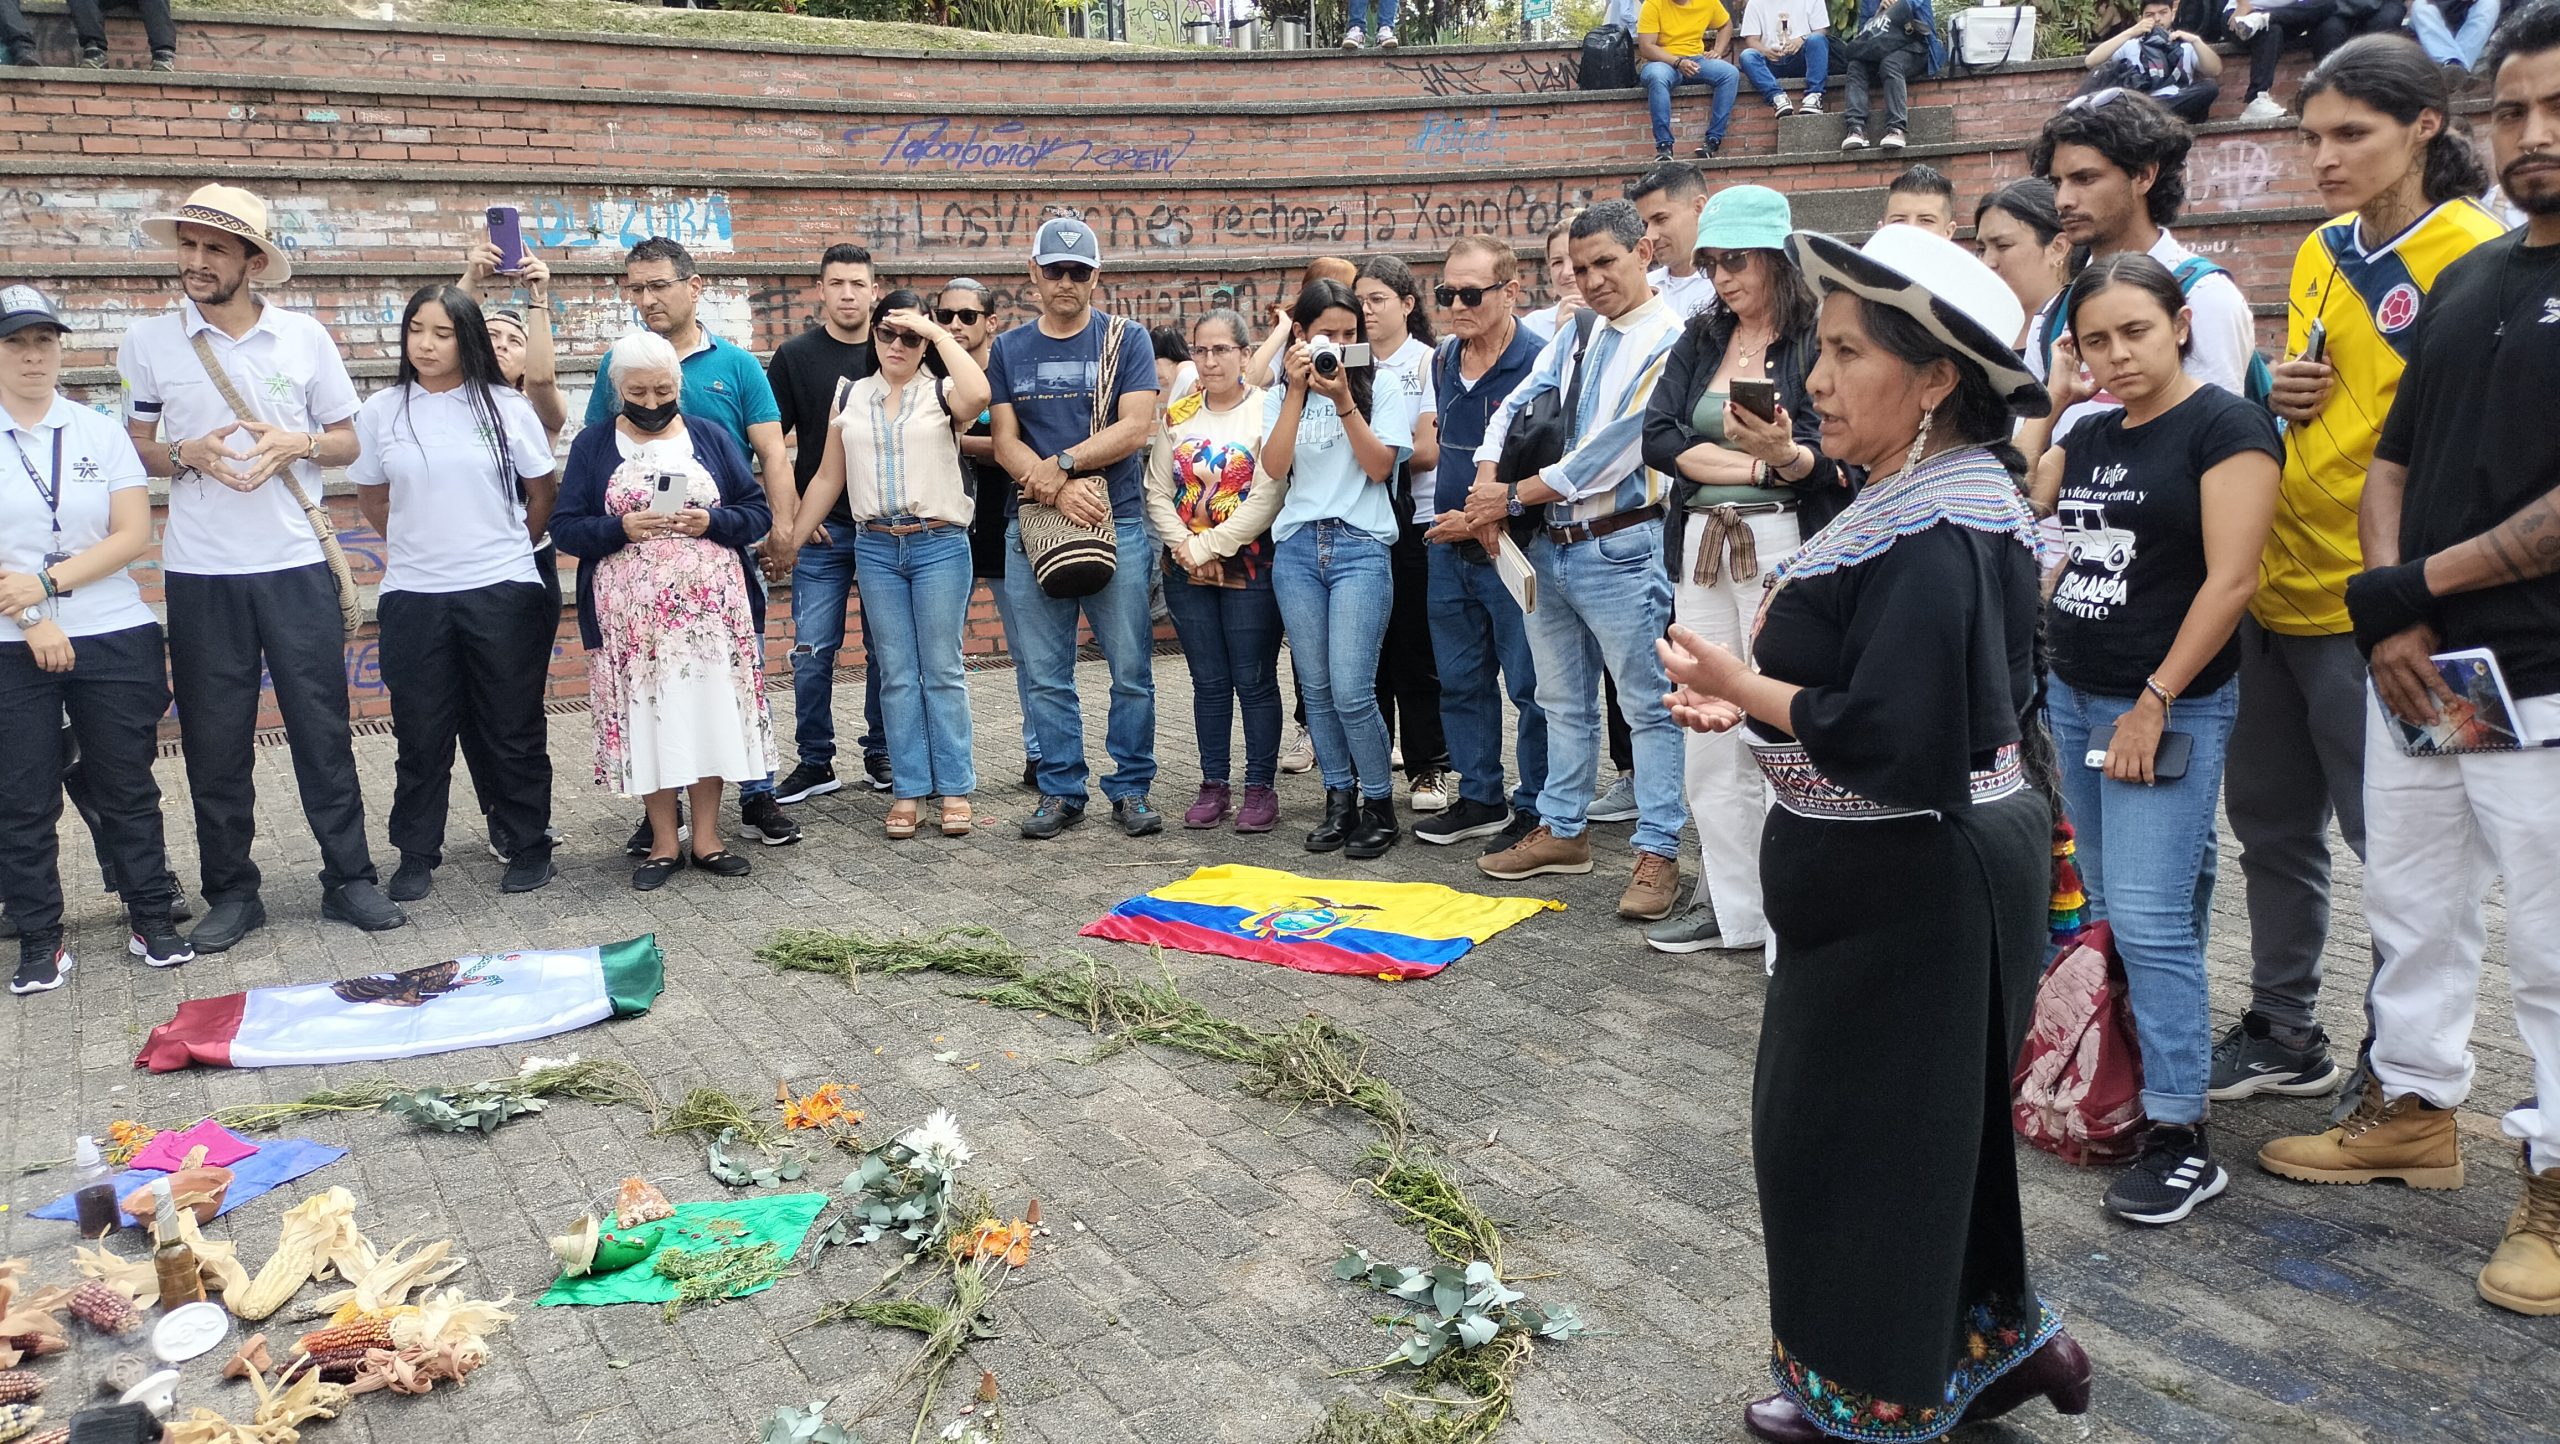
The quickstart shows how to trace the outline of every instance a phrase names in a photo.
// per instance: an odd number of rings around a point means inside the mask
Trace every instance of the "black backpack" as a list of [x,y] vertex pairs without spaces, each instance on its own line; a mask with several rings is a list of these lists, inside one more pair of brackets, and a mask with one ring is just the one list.
[[1633,39],[1627,31],[1613,25],[1605,25],[1588,33],[1582,43],[1577,87],[1584,91],[1634,89],[1638,83]]

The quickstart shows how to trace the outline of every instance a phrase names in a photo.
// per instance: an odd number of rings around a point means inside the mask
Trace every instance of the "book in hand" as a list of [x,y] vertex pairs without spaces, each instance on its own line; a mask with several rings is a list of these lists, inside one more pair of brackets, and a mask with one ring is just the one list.
[[2395,717],[2404,753],[2417,757],[2509,751],[2539,745],[2522,728],[2496,658],[2489,650],[2476,648],[2434,655],[2430,659],[2454,700],[2441,704],[2437,722],[2422,728]]
[[1498,576],[1520,607],[1524,615],[1534,613],[1536,605],[1537,577],[1534,568],[1517,542],[1506,531],[1500,535],[1493,559]]

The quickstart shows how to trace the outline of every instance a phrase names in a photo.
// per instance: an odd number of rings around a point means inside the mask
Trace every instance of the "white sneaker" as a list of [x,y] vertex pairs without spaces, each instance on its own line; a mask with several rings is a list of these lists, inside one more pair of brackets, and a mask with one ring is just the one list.
[[1811,93],[1804,96],[1798,108],[1800,114],[1810,116],[1824,114],[1822,94],[1818,93]]
[[2289,113],[2286,108],[2269,94],[2262,93],[2248,104],[2240,113],[2238,119],[2244,123],[2257,124],[2271,124],[2287,120]]
[[1291,745],[1282,755],[1279,765],[1282,772],[1292,774],[1303,774],[1315,766],[1315,756],[1311,737],[1304,727],[1298,727]]
[[1619,772],[1609,787],[1596,798],[1585,811],[1586,821],[1613,823],[1633,820],[1640,816],[1631,774]]
[[1356,50],[1363,47],[1365,39],[1363,31],[1360,27],[1354,26],[1346,31],[1342,40],[1342,48]]
[[1415,812],[1437,812],[1447,807],[1449,801],[1446,774],[1431,771],[1414,779],[1409,790],[1409,805]]
[[1399,42],[1392,26],[1381,26],[1377,38],[1377,44],[1382,49],[1393,49],[1397,47]]
[[1774,115],[1781,118],[1787,117],[1795,113],[1795,107],[1789,98],[1782,94],[1772,102],[1772,106]]
[[1886,133],[1878,143],[1881,149],[1903,149],[1907,143],[1905,134],[1897,129]]
[[1844,152],[1867,148],[1869,143],[1864,134],[1852,131],[1843,138],[1840,149]]

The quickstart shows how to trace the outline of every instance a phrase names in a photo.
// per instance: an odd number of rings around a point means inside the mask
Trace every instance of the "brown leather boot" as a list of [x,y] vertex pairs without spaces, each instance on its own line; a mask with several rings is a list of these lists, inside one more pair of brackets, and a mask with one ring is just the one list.
[[2289,1179],[2313,1184],[2359,1184],[2394,1178],[2415,1189],[2449,1189],[2461,1187],[2464,1177],[2454,1109],[2429,1108],[2413,1093],[2385,1101],[2379,1080],[2369,1081],[2363,1101],[2346,1121],[2319,1134],[2274,1139],[2260,1149],[2259,1161],[2267,1171]]
[[2069,1416],[2087,1413],[2094,1373],[2087,1354],[2067,1332],[2058,1332],[2037,1351],[1983,1388],[1962,1415],[1965,1422],[1977,1422],[2003,1415],[2038,1395],[2044,1395],[2058,1412]]
[[2504,1239],[2478,1277],[2478,1292],[2489,1302],[2518,1313],[2535,1316],[2560,1315],[2560,1167],[2534,1173],[2530,1167],[2529,1144],[2518,1160],[2523,1177],[2523,1195],[2509,1220]]

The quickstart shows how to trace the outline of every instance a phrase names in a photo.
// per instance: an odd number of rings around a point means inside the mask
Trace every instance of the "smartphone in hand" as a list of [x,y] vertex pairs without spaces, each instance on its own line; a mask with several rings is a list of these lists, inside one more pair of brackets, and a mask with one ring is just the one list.
[[672,515],[685,509],[689,503],[684,478],[676,473],[661,471],[651,477],[651,492],[647,510],[654,514]]
[[2303,350],[2298,359],[2315,364],[2324,362],[2327,337],[2325,322],[2316,319],[2310,327]]
[[504,274],[513,275],[522,271],[525,255],[519,208],[509,205],[493,205],[486,209],[487,234],[499,257],[498,270]]
[[1731,385],[1729,396],[1734,404],[1764,422],[1773,421],[1777,415],[1778,403],[1774,382],[1767,380],[1737,379]]

